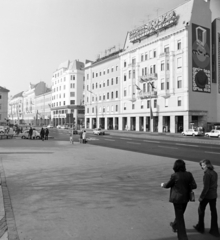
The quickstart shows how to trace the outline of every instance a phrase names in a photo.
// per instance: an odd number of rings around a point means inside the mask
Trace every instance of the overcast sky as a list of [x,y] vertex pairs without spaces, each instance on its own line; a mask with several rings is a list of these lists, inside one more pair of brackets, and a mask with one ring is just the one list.
[[78,59],[83,62],[87,59],[91,60],[95,60],[98,54],[102,53],[107,49],[114,46],[122,48],[124,43],[127,32],[149,20],[153,19],[167,11],[168,11],[187,1],[184,0],[0,0],[0,27],[1,31],[0,38],[0,86],[5,87],[10,91],[9,96],[14,95],[24,90],[27,90],[30,82],[35,84],[41,81],[45,81],[50,88],[52,74],[62,62],[68,60],[72,61]]

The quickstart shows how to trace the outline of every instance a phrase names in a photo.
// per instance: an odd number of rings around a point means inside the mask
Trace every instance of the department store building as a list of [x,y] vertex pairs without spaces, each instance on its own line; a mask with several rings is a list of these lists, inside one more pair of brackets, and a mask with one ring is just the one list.
[[[199,0],[191,0],[151,21],[127,33],[123,51],[117,54],[119,74],[117,107],[118,111],[114,113],[112,124],[112,129],[125,130],[160,132],[180,132],[184,129],[188,129],[194,127],[202,127],[208,130],[217,124],[220,124],[220,90],[219,64],[220,56],[220,19],[215,17],[220,15],[220,1],[213,0],[209,1]],[[98,108],[104,116],[94,117],[97,102],[91,100],[93,95],[100,97],[100,88],[96,88],[92,89],[94,79],[90,77],[97,72],[102,72],[108,65],[111,66],[111,59],[104,61],[100,61],[98,71],[96,62],[86,69],[85,74],[89,71],[89,79],[86,82],[86,86],[84,94],[84,100],[88,101],[86,108],[85,118],[91,128],[94,128],[93,119],[97,119],[98,126],[104,118],[107,122],[103,127],[108,129],[108,114],[99,108],[103,108],[106,100],[100,100]],[[98,86],[109,78],[104,75],[100,75],[96,80]],[[109,85],[104,92],[112,92],[113,86]],[[109,99],[109,105],[112,105],[113,101]]]

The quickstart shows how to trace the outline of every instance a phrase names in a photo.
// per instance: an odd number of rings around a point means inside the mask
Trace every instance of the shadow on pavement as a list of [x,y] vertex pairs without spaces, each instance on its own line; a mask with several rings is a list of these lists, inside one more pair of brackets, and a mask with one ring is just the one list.
[[[215,237],[209,234],[209,229],[205,229],[205,233],[203,234],[198,233],[198,232],[194,230],[196,229],[186,229],[187,231],[188,240],[209,240],[220,239],[217,237]],[[178,239],[177,236],[176,237],[172,237],[158,238],[152,240],[176,240]],[[147,238],[145,239],[147,240]]]

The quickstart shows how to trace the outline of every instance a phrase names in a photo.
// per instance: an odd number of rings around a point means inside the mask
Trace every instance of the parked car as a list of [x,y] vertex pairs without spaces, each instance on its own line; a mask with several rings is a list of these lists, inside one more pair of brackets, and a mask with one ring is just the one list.
[[105,135],[105,131],[100,128],[97,128],[93,130],[93,134],[98,135]]
[[68,129],[68,126],[66,125],[61,125],[60,128],[63,129]]
[[[24,139],[28,139],[29,137],[29,130],[25,130],[25,132],[24,130],[22,134],[21,132],[21,138]],[[33,133],[32,138],[35,139],[40,139],[40,134],[37,130],[33,130]]]
[[204,135],[203,131],[202,131],[199,129],[191,129],[187,130],[184,130],[182,133],[183,136],[194,136],[192,137],[197,136],[203,136]]
[[4,126],[0,126],[0,133],[5,133],[5,127]]
[[61,125],[57,125],[56,128],[59,129],[61,128]]
[[54,126],[50,124],[46,127],[49,128],[53,128]]
[[220,130],[211,130],[210,132],[206,132],[205,135],[207,137],[216,137],[220,138]]

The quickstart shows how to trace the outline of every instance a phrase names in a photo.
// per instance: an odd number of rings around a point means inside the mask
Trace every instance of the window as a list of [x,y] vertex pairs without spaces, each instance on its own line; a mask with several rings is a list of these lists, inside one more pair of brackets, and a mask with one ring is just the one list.
[[0,96],[0,100],[2,98],[1,94]]
[[169,70],[169,61],[167,61],[166,71],[167,70]]
[[94,107],[92,107],[92,113],[94,113]]
[[101,96],[99,96],[99,101],[101,101]]
[[115,98],[114,97],[114,93],[112,91],[111,93],[111,99]]
[[114,106],[112,104],[111,109],[112,113],[114,110]]
[[161,90],[164,90],[164,79],[161,79]]
[[65,101],[63,101],[63,105],[65,106]]
[[146,92],[146,83],[143,83],[143,92]]
[[156,58],[156,50],[154,50],[153,55],[154,58]]
[[105,71],[103,71],[103,75],[105,75]]
[[111,72],[115,71],[114,70],[113,66],[111,69]]
[[70,92],[70,97],[75,97],[75,92]]
[[124,81],[126,81],[126,73],[124,76]]
[[153,73],[156,73],[156,65],[153,65]]
[[145,53],[145,61],[148,60],[148,55],[149,54]]
[[135,78],[135,70],[133,70],[132,77],[134,80]]
[[135,104],[133,102],[132,107],[132,109],[135,109]]
[[109,80],[107,80],[107,86],[109,86]]
[[116,77],[116,84],[118,84],[118,77]]
[[131,70],[129,70],[129,79],[131,79]]
[[87,74],[87,80],[89,80],[89,74]]
[[169,90],[169,78],[166,83],[167,86],[166,87],[167,90]]
[[164,48],[164,52],[167,53],[169,53],[169,46],[165,46]]
[[109,106],[107,106],[107,112],[109,112]]
[[162,61],[161,64],[161,71],[164,71],[164,61]]
[[103,100],[105,100],[105,95],[103,95]]
[[182,66],[182,58],[177,58],[177,68],[181,68]]
[[116,66],[116,72],[118,70],[118,66]]
[[98,83],[96,83],[96,88],[98,88]]
[[165,98],[165,107],[168,107],[168,102],[169,102],[168,98]]
[[63,95],[63,98],[65,98],[65,92]]
[[116,98],[118,98],[118,91],[116,91],[115,96],[116,94]]
[[144,70],[144,75],[147,75],[147,67],[145,67]]
[[144,60],[144,55],[142,53],[141,58],[141,62],[145,61]]
[[87,108],[87,113],[89,113],[89,108]]
[[152,49],[149,53],[150,57],[150,59],[153,58],[153,53]]
[[94,84],[92,84],[92,89],[94,89]]
[[146,75],[144,73],[144,68],[142,68],[142,76]]
[[103,87],[105,87],[105,82],[103,82]]
[[126,61],[124,61],[124,67],[126,67]]
[[74,104],[75,106],[75,100],[70,100],[70,104]]
[[71,80],[75,80],[75,75],[71,75]]
[[154,108],[158,107],[157,106],[157,100],[154,100]]
[[181,48],[181,43],[180,39],[177,43],[177,50],[180,50]]
[[141,109],[143,109],[143,101],[141,101]]
[[115,111],[118,112],[118,105],[115,106]]
[[178,90],[180,88],[182,88],[182,77],[178,76],[180,77],[177,77],[177,86]]
[[147,107],[149,110],[150,106],[150,100],[147,100]]
[[113,77],[111,80],[111,85],[113,85]]
[[126,103],[124,103],[124,110],[126,110]]
[[94,79],[94,73],[93,71],[92,76]]
[[178,97],[177,100],[177,106],[181,106],[182,104],[181,105],[182,100],[181,102],[181,97]]
[[109,99],[109,93],[107,93],[107,99]]
[[96,77],[98,77],[98,73],[96,73]]
[[107,73],[109,73],[109,69],[107,69]]
[[124,89],[124,97],[126,97],[127,93],[127,89],[125,87]]
[[101,72],[99,74],[101,77]]

